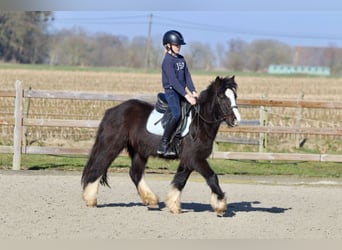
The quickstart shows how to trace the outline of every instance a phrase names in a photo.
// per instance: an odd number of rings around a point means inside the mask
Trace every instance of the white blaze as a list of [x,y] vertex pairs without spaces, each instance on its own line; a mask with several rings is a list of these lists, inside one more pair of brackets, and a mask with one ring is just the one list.
[[225,94],[229,99],[231,103],[231,106],[237,121],[239,122],[241,121],[241,117],[239,112],[237,108],[237,106],[235,100],[235,96],[233,90],[232,90],[228,88],[225,92]]

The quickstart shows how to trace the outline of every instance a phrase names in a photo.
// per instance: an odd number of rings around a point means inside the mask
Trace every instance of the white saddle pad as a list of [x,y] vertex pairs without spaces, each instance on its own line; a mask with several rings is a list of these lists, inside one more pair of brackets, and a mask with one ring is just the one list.
[[[149,116],[146,126],[147,131],[150,133],[157,135],[162,136],[164,132],[164,127],[163,129],[161,119],[163,115],[164,114],[159,112],[155,109],[153,109],[153,110]],[[190,125],[191,123],[191,113],[190,113],[186,120],[186,124],[181,134],[182,137],[186,136],[188,134]]]

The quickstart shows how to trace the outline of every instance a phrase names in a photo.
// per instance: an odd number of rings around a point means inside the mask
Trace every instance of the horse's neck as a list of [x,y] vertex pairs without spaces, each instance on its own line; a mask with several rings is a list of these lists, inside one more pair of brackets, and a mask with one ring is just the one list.
[[202,128],[210,139],[214,140],[218,131],[221,121],[216,121],[217,119],[213,116],[213,112],[204,108],[202,111],[200,106],[199,114],[196,114],[197,118],[198,120],[199,118],[199,127]]

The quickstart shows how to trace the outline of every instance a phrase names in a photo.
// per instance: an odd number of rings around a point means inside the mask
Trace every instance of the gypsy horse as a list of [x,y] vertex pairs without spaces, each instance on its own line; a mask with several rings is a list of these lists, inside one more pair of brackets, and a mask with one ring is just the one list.
[[[140,100],[130,99],[106,111],[99,125],[95,141],[82,174],[83,198],[87,206],[96,207],[99,184],[108,186],[107,170],[112,162],[125,147],[131,159],[129,174],[143,203],[150,208],[155,208],[159,206],[159,199],[151,190],[144,179],[144,172],[147,161],[150,156],[158,157],[157,150],[161,137],[150,133],[146,129],[146,123],[150,114],[155,107],[151,104]],[[223,215],[227,208],[227,199],[219,184],[218,178],[207,161],[212,151],[214,139],[223,120],[228,126],[237,126],[240,120],[240,115],[236,103],[237,96],[236,92],[237,86],[234,77],[221,77],[217,76],[199,96],[196,105],[191,107],[192,121],[188,133],[182,139],[179,150],[179,166],[171,183],[171,187],[166,197],[165,204],[172,213],[181,214],[181,193],[192,171],[196,171],[203,176],[211,190],[211,197],[210,202],[213,209],[219,216]]]

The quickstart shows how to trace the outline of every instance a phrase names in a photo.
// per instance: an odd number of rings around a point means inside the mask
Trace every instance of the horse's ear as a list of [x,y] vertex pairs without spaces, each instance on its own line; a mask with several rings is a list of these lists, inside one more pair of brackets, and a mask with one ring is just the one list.
[[218,75],[215,80],[215,82],[219,81],[220,79],[220,77]]
[[235,79],[235,75],[232,75],[231,78],[233,81]]

